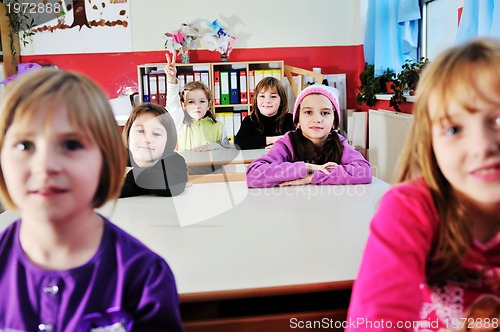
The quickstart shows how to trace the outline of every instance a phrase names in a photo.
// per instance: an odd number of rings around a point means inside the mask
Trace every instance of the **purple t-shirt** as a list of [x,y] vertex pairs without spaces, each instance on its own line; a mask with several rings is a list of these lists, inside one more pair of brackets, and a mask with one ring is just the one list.
[[105,328],[99,331],[183,331],[180,315],[178,296],[173,274],[165,260],[149,249],[136,239],[104,218],[105,225],[101,243],[96,253],[86,264],[69,270],[55,271],[46,270],[33,264],[25,254],[21,246],[19,238],[20,220],[16,221],[0,234],[0,331],[85,331],[98,327]]

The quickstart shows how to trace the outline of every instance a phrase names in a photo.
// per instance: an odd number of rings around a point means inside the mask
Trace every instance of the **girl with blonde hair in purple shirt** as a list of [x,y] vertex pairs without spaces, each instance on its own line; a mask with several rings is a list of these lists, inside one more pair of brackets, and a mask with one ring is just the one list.
[[123,183],[126,160],[125,148],[107,97],[94,82],[79,74],[48,68],[30,72],[8,84],[0,102],[0,194],[5,205],[19,210],[21,216],[0,233],[0,331],[182,331],[176,287],[173,274],[166,262],[143,244],[96,212],[95,209],[118,197]]

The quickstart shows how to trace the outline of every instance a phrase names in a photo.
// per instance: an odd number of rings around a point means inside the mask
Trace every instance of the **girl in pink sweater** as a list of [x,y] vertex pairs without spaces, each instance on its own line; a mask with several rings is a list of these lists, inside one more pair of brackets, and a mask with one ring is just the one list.
[[275,142],[267,154],[255,160],[250,164],[246,174],[247,184],[250,188],[315,184],[362,184],[371,183],[372,175],[370,165],[361,154],[348,144],[347,140],[337,132],[340,121],[339,105],[337,96],[338,90],[322,85],[312,85],[303,90],[298,96],[294,105],[293,122],[297,129],[289,132]]
[[471,308],[485,297],[491,298],[488,303],[500,303],[500,42],[488,40],[477,40],[445,52],[425,69],[417,89],[417,99],[414,105],[414,118],[401,159],[401,168],[398,179],[401,183],[386,193],[371,223],[371,230],[358,276],[355,282],[348,315],[347,331],[371,330],[428,331],[453,330],[464,331],[480,327],[484,330],[499,330],[498,310],[482,310],[492,315],[470,316]]

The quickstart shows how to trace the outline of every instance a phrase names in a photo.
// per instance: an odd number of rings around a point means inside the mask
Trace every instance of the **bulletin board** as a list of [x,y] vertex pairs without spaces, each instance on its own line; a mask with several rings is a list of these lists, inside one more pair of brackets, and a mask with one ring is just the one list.
[[50,21],[46,20],[33,28],[32,42],[26,47],[22,48],[22,55],[45,54],[73,54],[119,52],[132,52],[132,38],[130,12],[130,0],[64,0],[62,10],[58,12],[53,11]]

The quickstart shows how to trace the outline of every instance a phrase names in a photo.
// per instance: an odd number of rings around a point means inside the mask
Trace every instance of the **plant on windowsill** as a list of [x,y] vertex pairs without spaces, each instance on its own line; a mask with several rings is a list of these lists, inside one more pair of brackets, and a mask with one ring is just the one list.
[[361,91],[356,95],[356,100],[359,105],[362,105],[363,101],[369,107],[375,105],[377,99],[376,96],[378,94],[391,92],[387,89],[392,86],[392,83],[396,76],[393,70],[388,68],[384,71],[382,75],[375,77],[374,72],[374,65],[366,63],[364,70],[359,77],[361,82],[361,86],[357,88]]
[[374,76],[374,65],[366,63],[363,72],[359,76],[362,85],[358,87],[360,92],[356,95],[356,100],[358,105],[362,105],[363,102],[370,107],[376,104],[376,94],[382,93],[382,88],[379,79]]
[[393,89],[394,79],[396,78],[396,74],[395,73],[392,69],[388,68],[383,72],[383,74],[382,75],[378,77],[380,81],[381,85],[384,89],[384,93],[385,93],[389,94],[394,92]]
[[394,95],[391,97],[389,105],[395,109],[395,111],[399,112],[401,111],[399,107],[400,103],[406,102],[406,95],[413,95],[419,81],[421,73],[428,63],[429,61],[427,58],[423,57],[417,62],[410,60],[406,60],[405,64],[403,64],[401,72],[397,76],[395,80],[393,85]]

